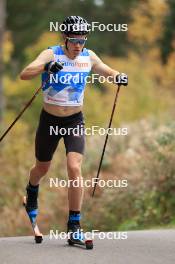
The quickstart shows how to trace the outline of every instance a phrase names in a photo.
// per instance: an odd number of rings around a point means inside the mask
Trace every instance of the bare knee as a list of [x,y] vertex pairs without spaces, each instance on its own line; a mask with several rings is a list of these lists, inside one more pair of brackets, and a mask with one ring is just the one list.
[[77,177],[81,177],[81,165],[79,163],[75,163],[69,164],[68,162],[68,167],[67,165],[69,177],[71,177],[71,179],[77,179]]
[[50,162],[39,162],[37,161],[35,165],[32,169],[31,171],[41,177],[45,175],[48,171],[50,167]]

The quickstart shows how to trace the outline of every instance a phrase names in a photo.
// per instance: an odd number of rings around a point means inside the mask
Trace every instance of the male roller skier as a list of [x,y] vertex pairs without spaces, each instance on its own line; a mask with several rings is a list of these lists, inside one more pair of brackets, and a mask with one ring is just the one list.
[[[44,99],[43,106],[40,116],[39,124],[36,132],[35,143],[35,155],[36,159],[35,164],[30,171],[29,182],[26,188],[27,192],[27,199],[26,208],[29,212],[38,208],[37,201],[40,179],[48,172],[52,158],[61,137],[63,137],[66,151],[67,165],[68,176],[70,180],[78,180],[80,183],[82,178],[81,172],[81,168],[85,145],[85,137],[84,133],[78,136],[71,133],[64,135],[49,135],[50,126],[59,126],[59,128],[73,128],[79,126],[84,126],[84,118],[82,113],[84,92],[86,83],[85,79],[91,70],[95,73],[105,77],[112,76],[117,83],[127,85],[127,75],[119,72],[109,67],[91,50],[84,48],[89,30],[89,25],[84,18],[77,16],[69,16],[63,22],[62,36],[64,41],[64,45],[57,45],[49,48],[41,52],[38,57],[21,72],[20,77],[23,80],[29,80],[42,73],[42,80],[44,84],[49,74],[57,75],[59,81],[54,83],[50,80],[43,86],[43,95]],[[68,231],[75,232],[80,229],[81,208],[83,196],[83,190],[82,186],[76,187],[72,185],[68,189],[69,215],[67,225]],[[82,77],[79,82],[69,78],[68,82],[62,82],[61,78],[66,76],[67,73],[72,77],[78,74]],[[60,69],[60,62],[64,63],[62,71]]]

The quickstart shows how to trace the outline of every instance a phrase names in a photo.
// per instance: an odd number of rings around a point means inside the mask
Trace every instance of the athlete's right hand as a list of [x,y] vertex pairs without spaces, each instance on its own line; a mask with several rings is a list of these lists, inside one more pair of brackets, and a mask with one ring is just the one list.
[[50,61],[49,63],[45,64],[44,69],[44,70],[50,74],[52,73],[56,73],[63,69],[63,63],[59,62]]

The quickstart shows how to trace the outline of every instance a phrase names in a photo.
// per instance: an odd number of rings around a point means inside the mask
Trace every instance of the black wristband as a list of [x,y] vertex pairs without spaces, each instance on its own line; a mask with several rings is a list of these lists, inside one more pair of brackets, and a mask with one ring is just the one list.
[[53,62],[54,61],[50,61],[50,62],[46,63],[44,67],[44,71],[48,72],[49,66],[51,62]]

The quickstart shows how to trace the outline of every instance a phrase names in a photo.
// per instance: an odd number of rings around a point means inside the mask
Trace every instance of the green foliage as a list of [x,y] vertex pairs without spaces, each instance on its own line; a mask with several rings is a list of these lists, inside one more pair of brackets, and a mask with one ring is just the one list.
[[167,0],[167,2],[169,9],[168,13],[166,16],[164,20],[164,26],[163,35],[160,43],[161,47],[162,59],[164,63],[167,62],[168,56],[169,58],[170,53],[174,51],[173,40],[174,42],[174,36],[175,18],[175,4],[174,0]]
[[[129,133],[127,141],[121,137],[112,137],[108,146],[108,151],[105,155],[107,159],[111,160],[111,164],[110,169],[107,174],[107,178],[120,179],[128,179],[128,188],[107,188],[103,190],[98,189],[95,200],[91,201],[85,208],[87,218],[89,214],[95,215],[93,221],[88,224],[87,228],[101,228],[101,230],[128,230],[143,229],[158,226],[162,226],[172,224],[175,218],[175,202],[174,198],[175,178],[175,160],[174,156],[175,146],[175,129],[174,124],[167,122],[163,125],[159,125],[156,120],[145,120],[129,127]],[[101,174],[101,179],[106,179],[106,172],[103,170]],[[88,149],[87,160],[93,150]],[[93,169],[95,162],[91,161]],[[118,149],[123,149],[122,152],[118,152]],[[114,146],[116,146],[116,154],[114,151]],[[123,148],[119,145],[125,144]],[[98,146],[97,141],[94,145]]]
[[[37,2],[32,1],[20,0],[21,1],[7,0],[7,10],[8,14],[7,19],[7,28],[12,34],[14,45],[14,49],[13,58],[19,63],[23,65],[25,64],[27,59],[24,52],[26,47],[37,41],[40,35],[44,32],[49,32],[49,22],[59,22],[60,25],[65,17],[71,15],[79,15],[83,16],[91,22],[94,21],[107,25],[108,23],[121,24],[127,24],[130,20],[130,15],[128,11],[136,2],[136,0],[124,1],[105,1],[100,5],[96,5],[95,1],[89,0],[84,1],[78,0],[59,1],[55,0],[51,1],[45,0],[46,1],[38,0]],[[88,41],[90,49],[95,47],[97,52],[113,55],[126,55],[126,49],[128,44],[126,32],[102,32],[97,29],[91,33]],[[16,64],[12,71],[16,70]],[[104,46],[104,38],[106,42]]]

